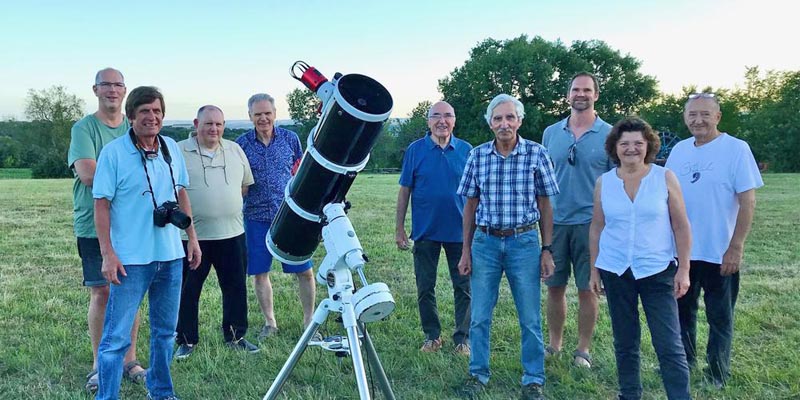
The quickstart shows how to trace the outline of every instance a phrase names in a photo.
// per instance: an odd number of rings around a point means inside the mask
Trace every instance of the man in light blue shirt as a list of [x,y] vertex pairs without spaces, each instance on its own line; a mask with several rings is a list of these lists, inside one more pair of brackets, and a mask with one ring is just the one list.
[[180,149],[172,139],[160,136],[165,106],[161,93],[155,87],[138,87],[130,93],[125,106],[132,127],[128,133],[110,142],[101,152],[94,179],[93,194],[95,201],[95,224],[103,260],[102,273],[111,286],[98,355],[99,385],[96,399],[118,399],[123,357],[130,344],[130,329],[145,293],[149,293],[151,335],[150,364],[146,379],[148,399],[175,399],[170,370],[177,321],[184,252],[178,228],[185,229],[188,236],[187,256],[191,269],[199,265],[201,253],[191,220],[191,207],[184,187],[188,186],[188,175]]
[[546,128],[543,135],[543,144],[548,150],[552,159],[560,193],[552,198],[554,217],[553,241],[551,251],[555,264],[554,274],[545,282],[548,287],[547,315],[549,334],[548,354],[555,354],[561,351],[567,310],[566,289],[571,271],[574,271],[576,286],[578,290],[578,343],[573,355],[573,363],[580,367],[591,367],[590,345],[598,313],[597,297],[589,287],[590,270],[588,241],[589,227],[592,217],[594,183],[599,176],[613,167],[603,147],[611,126],[595,114],[594,103],[599,99],[599,87],[596,77],[589,73],[583,72],[573,76],[566,97],[572,109],[568,117]]

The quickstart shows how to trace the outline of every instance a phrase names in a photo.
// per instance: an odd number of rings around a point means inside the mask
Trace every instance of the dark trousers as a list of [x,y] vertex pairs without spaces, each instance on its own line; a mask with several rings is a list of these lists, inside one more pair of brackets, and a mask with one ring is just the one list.
[[661,375],[668,399],[690,399],[689,384],[689,371],[680,335],[677,304],[673,291],[676,267],[673,263],[667,269],[655,275],[636,280],[629,269],[621,276],[600,269],[600,275],[605,288],[612,327],[620,393],[620,399],[639,399],[643,396],[640,378],[640,345],[641,333],[638,306],[638,302],[640,297],[652,339],[652,344],[658,357]]
[[[197,344],[199,340],[198,325],[198,313],[200,296],[203,286],[212,266],[215,268],[222,296],[222,331],[225,342],[242,338],[247,330],[247,298],[245,272],[246,268],[245,249],[245,236],[243,234],[232,238],[219,240],[199,240],[202,256],[201,263],[197,269],[191,271],[185,258],[183,265],[183,278],[176,340],[178,344]],[[184,250],[188,242],[183,242]]]
[[419,312],[422,327],[427,339],[436,339],[440,337],[441,329],[435,292],[438,265],[441,249],[444,248],[446,256],[453,288],[455,317],[455,331],[453,335],[453,344],[459,344],[467,342],[470,323],[470,307],[471,297],[469,276],[463,276],[459,274],[457,265],[462,251],[462,243],[439,242],[423,240],[414,241],[413,250]]
[[709,325],[709,333],[706,356],[711,376],[726,382],[730,374],[730,362],[734,323],[734,307],[738,296],[739,286],[739,272],[725,277],[720,275],[720,264],[691,260],[690,279],[691,285],[687,294],[678,300],[681,330],[681,335],[685,349],[688,363],[694,367],[696,363],[697,348],[696,343],[696,333],[698,302],[701,289],[703,290],[707,321]]

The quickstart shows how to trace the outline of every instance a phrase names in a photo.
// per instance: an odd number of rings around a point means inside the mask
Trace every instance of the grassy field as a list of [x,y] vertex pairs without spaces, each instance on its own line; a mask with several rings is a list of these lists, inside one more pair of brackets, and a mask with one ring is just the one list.
[[0,168],[0,179],[30,179],[32,175],[31,169],[21,168]]
[[[90,344],[86,326],[88,291],[81,287],[81,270],[71,229],[71,180],[16,180],[0,180],[0,316],[0,399],[87,399],[82,386],[91,365]],[[733,361],[734,377],[724,391],[709,390],[696,374],[692,380],[693,395],[699,399],[800,399],[800,271],[800,211],[800,175],[765,174],[766,186],[759,191],[755,225],[747,245],[737,314]],[[369,325],[372,336],[398,399],[453,399],[452,388],[466,376],[468,359],[452,354],[450,342],[440,354],[422,354],[418,350],[423,338],[418,320],[411,253],[396,250],[393,240],[394,201],[397,193],[397,175],[360,175],[351,191],[351,217],[371,262],[366,269],[367,279],[388,283],[398,307],[387,320]],[[263,397],[302,331],[300,307],[293,278],[277,272],[272,279],[281,334],[263,344],[259,355],[247,355],[226,350],[218,330],[222,313],[216,278],[211,274],[201,301],[201,343],[190,360],[173,364],[173,376],[177,392],[183,399],[254,399]],[[615,395],[616,382],[610,326],[606,306],[603,300],[594,347],[595,367],[589,371],[572,368],[568,357],[547,360],[546,396],[551,399],[610,399]],[[287,399],[358,399],[355,381],[346,358],[341,366],[334,355],[313,347],[306,352],[282,391]],[[505,282],[496,312],[492,341],[492,378],[486,398],[499,399],[518,398],[521,369],[519,362],[519,330],[510,294]],[[643,381],[646,399],[665,399],[656,368],[657,362],[645,329],[643,344]],[[452,331],[452,293],[444,268],[440,268],[438,294],[446,338]],[[575,293],[570,288],[570,313],[565,342],[567,350],[576,344]],[[249,321],[253,328],[247,336],[253,339],[263,321],[251,288],[249,295]],[[146,312],[139,340],[140,359],[147,365],[149,333]],[[144,388],[123,382],[122,398],[145,398]],[[342,332],[331,317],[323,328],[328,334]],[[705,343],[707,328],[700,323],[700,342]],[[319,263],[322,250],[314,258]],[[322,289],[317,298],[327,295]]]

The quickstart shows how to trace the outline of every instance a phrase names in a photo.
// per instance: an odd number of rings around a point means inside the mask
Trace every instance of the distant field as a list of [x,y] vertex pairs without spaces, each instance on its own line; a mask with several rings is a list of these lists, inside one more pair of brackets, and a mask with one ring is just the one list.
[[[82,389],[92,362],[86,323],[87,291],[81,287],[81,270],[72,233],[71,180],[0,180],[0,349],[0,399],[89,399]],[[737,314],[733,361],[734,378],[723,392],[713,391],[703,384],[698,373],[692,376],[692,392],[695,399],[800,399],[800,232],[800,190],[800,174],[766,174],[766,187],[759,190],[754,228],[747,245]],[[370,324],[370,331],[398,399],[453,399],[452,388],[466,377],[468,360],[452,354],[452,290],[444,268],[440,268],[438,294],[446,350],[436,354],[423,354],[418,351],[423,338],[419,325],[411,253],[396,250],[393,238],[397,175],[366,175],[358,177],[348,197],[353,205],[350,215],[370,261],[365,272],[369,281],[386,283],[391,289],[398,307],[387,320]],[[248,356],[225,349],[219,331],[221,304],[216,278],[211,273],[201,300],[201,342],[190,360],[173,363],[173,377],[178,395],[185,399],[261,399],[301,333],[301,312],[294,279],[279,272],[272,275],[280,334],[261,345],[262,353]],[[547,383],[545,393],[549,399],[613,399],[616,391],[616,373],[607,308],[603,299],[593,352],[595,367],[589,371],[572,368],[568,357],[546,360]],[[358,399],[350,358],[340,365],[332,354],[313,348],[305,353],[284,388],[285,399]],[[492,331],[492,379],[485,399],[518,399],[520,374],[519,327],[507,283],[503,283]],[[642,374],[646,399],[665,399],[647,329],[643,330]],[[570,310],[564,345],[568,351],[576,345],[575,293],[570,287]],[[254,339],[263,321],[250,286],[248,339]],[[148,366],[148,317],[145,311],[139,341],[140,359]],[[145,389],[123,382],[122,399],[144,399]],[[323,329],[328,333],[341,332],[331,316]],[[705,344],[707,329],[704,323],[699,324],[700,342]],[[327,296],[325,290],[318,286],[318,300]],[[319,249],[314,259],[317,264],[325,252]]]
[[31,169],[21,168],[0,168],[0,179],[31,179],[32,175]]

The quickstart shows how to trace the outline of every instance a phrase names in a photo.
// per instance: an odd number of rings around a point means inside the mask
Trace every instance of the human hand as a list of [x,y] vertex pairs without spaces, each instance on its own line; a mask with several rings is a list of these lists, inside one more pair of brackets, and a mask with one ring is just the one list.
[[743,256],[743,248],[735,246],[729,246],[723,256],[722,263],[720,269],[720,276],[726,276],[731,275],[739,271],[741,263]]
[[471,264],[471,254],[465,254],[463,252],[458,264],[458,268],[460,275],[467,276],[471,274],[472,267]]
[[605,294],[600,277],[599,272],[596,268],[592,267],[590,271],[590,275],[589,288],[593,292],[599,297]]
[[410,248],[409,241],[404,228],[401,228],[396,231],[395,239],[398,249],[403,250],[407,250]]
[[540,258],[540,276],[543,281],[547,279],[552,276],[554,272],[555,266],[552,254],[550,251],[542,251]]
[[674,295],[676,299],[681,297],[685,295],[690,287],[690,273],[689,275],[690,268],[687,262],[687,265],[679,267],[674,278]]
[[189,269],[193,270],[197,269],[201,261],[202,253],[200,249],[199,242],[195,239],[190,239],[187,244],[187,252],[186,256],[189,264]]
[[127,274],[124,267],[119,260],[115,253],[105,254],[102,258],[103,259],[102,266],[101,270],[102,274],[107,281],[113,284],[118,285],[121,283],[118,276],[118,273],[123,276],[127,276]]

